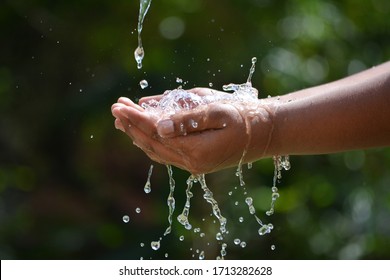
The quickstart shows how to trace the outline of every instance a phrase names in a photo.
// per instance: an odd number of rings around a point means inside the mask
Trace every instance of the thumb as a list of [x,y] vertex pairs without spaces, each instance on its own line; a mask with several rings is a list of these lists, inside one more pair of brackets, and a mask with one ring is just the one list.
[[181,136],[193,133],[198,133],[206,130],[219,129],[226,127],[227,116],[225,112],[216,108],[212,106],[206,106],[202,108],[196,108],[195,110],[185,111],[180,112],[173,115],[168,118],[164,118],[157,123],[157,131],[160,137],[165,138],[169,138],[174,137]]

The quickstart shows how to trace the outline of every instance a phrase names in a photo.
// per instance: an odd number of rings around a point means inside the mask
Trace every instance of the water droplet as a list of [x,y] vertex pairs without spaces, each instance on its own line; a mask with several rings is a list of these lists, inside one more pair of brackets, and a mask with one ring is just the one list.
[[151,192],[151,183],[148,181],[147,181],[144,187],[144,192],[148,194],[149,193]]
[[151,244],[151,248],[154,250],[159,250],[160,248],[160,241],[159,240],[157,241],[152,241]]
[[247,244],[246,243],[245,241],[242,241],[240,244],[241,247],[244,248],[245,248]]
[[140,84],[141,89],[146,89],[144,88],[148,87],[148,83],[147,80],[142,80],[139,82],[139,86]]
[[79,92],[82,93],[83,91],[83,89],[79,89]]
[[279,193],[275,192],[277,193],[273,193],[272,195],[272,199],[275,200],[278,198],[279,198],[280,194],[279,196]]
[[199,255],[199,260],[204,260],[205,256],[205,255],[204,251],[201,251]]
[[234,238],[234,243],[235,245],[239,245],[241,242],[242,241],[238,238],[236,238],[235,240]]
[[253,203],[253,199],[251,197],[247,197],[245,200],[246,204],[249,206],[251,206]]
[[176,83],[180,83],[179,84],[183,83],[183,80],[181,78],[177,77],[176,79]]
[[140,243],[140,247],[144,247],[145,244],[144,243]]
[[135,210],[137,214],[138,212],[138,214],[141,213],[141,210],[138,206]]
[[165,253],[165,258],[168,258],[168,253]]
[[216,240],[220,241],[223,240],[223,237],[221,233],[219,231],[216,235]]
[[90,135],[90,138],[93,139],[94,137],[94,135]]
[[213,83],[211,81],[209,84],[209,87],[213,87]]
[[273,228],[273,225],[271,224],[267,224],[269,225],[263,225],[258,231],[259,235],[262,235],[260,236],[267,234],[271,232]]
[[244,220],[244,218],[243,217],[239,217],[239,221],[241,224]]
[[144,188],[144,192],[148,194],[149,193],[151,192],[151,185],[150,180],[152,175],[153,169],[153,167],[155,166],[151,165],[148,172],[147,181],[145,184]]
[[271,245],[271,250],[275,250],[276,246],[275,248],[275,245]]
[[191,121],[191,125],[193,128],[197,128],[198,127],[198,123],[196,121],[192,120]]
[[130,221],[130,217],[128,215],[124,215],[122,219],[124,223],[128,223]]
[[183,241],[184,240],[184,236],[182,234],[179,238],[180,241]]
[[138,46],[134,52],[134,56],[137,63],[137,68],[140,69],[142,68],[142,61],[144,57],[145,54],[144,51],[143,47]]

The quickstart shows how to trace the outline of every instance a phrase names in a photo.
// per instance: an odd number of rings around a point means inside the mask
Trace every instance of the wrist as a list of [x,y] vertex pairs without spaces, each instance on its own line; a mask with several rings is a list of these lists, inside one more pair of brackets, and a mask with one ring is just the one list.
[[258,100],[255,106],[251,107],[246,116],[246,123],[247,127],[248,141],[245,158],[244,159],[245,162],[252,162],[258,160],[262,158],[269,157],[273,156],[273,137],[275,116],[278,110],[277,104],[273,102],[267,102],[267,100]]

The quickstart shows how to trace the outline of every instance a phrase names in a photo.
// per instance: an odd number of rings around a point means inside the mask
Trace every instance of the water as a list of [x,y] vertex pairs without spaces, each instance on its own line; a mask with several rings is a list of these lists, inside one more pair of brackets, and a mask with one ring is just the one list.
[[277,181],[281,179],[281,173],[282,169],[289,170],[291,167],[288,154],[285,156],[275,156],[273,157],[274,165],[274,172],[273,185],[271,189],[272,191],[271,204],[270,208],[266,213],[266,215],[270,216],[274,213],[274,209],[276,200],[281,196],[278,192],[278,188],[276,187]]
[[169,224],[167,228],[164,233],[164,236],[169,234],[171,232],[172,224],[172,219],[173,213],[175,209],[175,199],[173,195],[174,195],[175,186],[175,182],[173,178],[173,174],[172,167],[169,165],[165,166],[167,167],[169,177],[169,181],[170,191],[167,199],[167,203],[169,211],[168,220]]
[[130,220],[129,216],[128,215],[124,215],[122,219],[124,223],[128,223]]
[[204,251],[201,251],[199,255],[199,260],[204,260],[205,256],[205,255]]
[[[252,57],[252,65],[250,69],[247,81],[242,84],[235,84],[231,83],[223,86],[223,91],[233,91],[231,93],[216,91],[213,95],[201,96],[185,90],[180,86],[176,89],[170,90],[165,92],[160,100],[152,100],[147,103],[143,103],[143,107],[148,113],[156,115],[161,119],[167,118],[179,111],[188,110],[192,110],[200,106],[205,106],[214,102],[236,102],[238,101],[250,107],[254,100],[258,101],[258,93],[256,89],[252,87],[251,79],[255,71],[256,57]],[[195,183],[199,183],[203,193],[203,197],[211,206],[211,211],[213,215],[219,223],[219,230],[215,236],[216,241],[221,243],[221,247],[219,259],[224,259],[227,253],[227,244],[223,242],[227,232],[227,220],[222,214],[218,204],[206,183],[205,174],[192,175],[187,179],[186,200],[182,212],[177,216],[177,220],[185,229],[190,230],[193,228],[189,220],[189,216],[191,204],[191,200],[193,196],[192,189]],[[276,200],[280,197],[276,184],[281,178],[281,171],[290,169],[289,156],[273,156],[275,169],[272,188],[271,204],[270,209],[265,213],[269,216],[273,214]],[[164,232],[164,236],[170,233],[172,229],[172,219],[175,208],[175,201],[174,197],[175,185],[171,165],[166,165],[169,177],[169,194],[167,199],[167,203],[169,212],[168,217],[168,226]],[[271,233],[274,227],[272,223],[265,223],[257,216],[252,197],[246,196],[245,201],[248,207],[249,212],[255,219],[259,225],[258,231],[258,235],[262,236]],[[244,186],[245,184],[243,176],[243,164],[248,146],[244,149],[236,170],[236,175],[239,179],[239,183],[245,195],[246,193]],[[147,194],[151,191],[150,178],[152,174],[153,165],[149,168],[148,177],[144,190]],[[236,238],[233,243],[243,248],[247,246],[246,242]],[[160,249],[160,240],[151,242],[151,247],[155,250]],[[249,140],[251,135],[251,127],[246,119],[246,133]],[[206,235],[197,227],[192,230],[202,238]],[[197,122],[191,119],[189,123],[194,129],[198,126]],[[186,127],[181,123],[180,128],[183,135],[186,135]],[[203,250],[199,255],[199,260],[204,258]],[[183,83],[183,79],[177,78],[176,83]],[[239,216],[239,223],[244,222],[244,218]],[[252,169],[252,163],[248,163],[248,169]],[[185,240],[183,234],[179,239],[181,241]],[[239,205],[238,200],[234,205]],[[147,2],[150,4],[151,1],[140,1]]]
[[151,165],[149,169],[148,174],[147,180],[144,187],[144,192],[148,194],[149,193],[151,192],[151,182],[150,182],[153,170],[153,165]]
[[156,241],[152,241],[151,244],[151,248],[154,250],[159,250],[160,248],[160,240]]
[[141,88],[141,89],[145,89],[149,85],[147,80],[141,80],[139,84]]
[[269,224],[264,224],[260,218],[256,215],[256,211],[254,206],[253,205],[253,201],[252,197],[248,197],[245,199],[245,203],[246,203],[248,207],[249,213],[255,217],[255,219],[260,226],[258,233],[259,235],[263,235],[267,234],[271,232],[273,228],[273,226],[270,222]]
[[140,69],[142,68],[142,62],[145,55],[144,49],[142,44],[141,33],[142,32],[144,19],[148,11],[151,4],[151,0],[140,0],[139,14],[138,21],[137,31],[138,33],[138,45],[135,51],[134,52],[134,56],[137,63],[137,68]]
[[193,226],[189,223],[188,218],[190,207],[190,201],[193,196],[191,189],[193,185],[195,178],[194,176],[189,176],[191,177],[187,180],[186,199],[186,200],[183,211],[182,212],[177,218],[178,221],[188,230],[190,230],[192,227]]
[[218,203],[213,197],[213,194],[207,186],[206,183],[205,176],[206,175],[202,174],[198,176],[198,179],[204,192],[203,198],[209,203],[210,203],[212,207],[212,211],[214,215],[218,220],[220,224],[220,233],[223,234],[226,232],[226,228],[227,220],[224,216],[222,216]]

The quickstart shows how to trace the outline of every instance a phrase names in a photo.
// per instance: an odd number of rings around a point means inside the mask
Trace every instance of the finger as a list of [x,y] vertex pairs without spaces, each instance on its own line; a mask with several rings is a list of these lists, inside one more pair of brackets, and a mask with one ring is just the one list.
[[164,95],[154,95],[152,96],[142,97],[143,98],[139,99],[139,100],[138,104],[142,106],[143,103],[148,103],[153,100],[158,101],[156,102],[160,101],[163,96]]
[[[195,94],[199,96],[212,95],[210,94],[220,93],[217,91],[212,89],[206,88],[194,88],[187,90],[187,91]],[[152,101],[153,100],[159,102],[164,96],[170,92],[170,90],[168,90],[164,92],[164,94],[159,95],[155,95],[151,96],[143,97],[139,100],[139,104],[141,105],[144,103],[148,103]]]
[[160,163],[167,164],[171,164],[181,168],[186,167],[182,164],[183,160],[183,155],[178,152],[176,148],[172,149],[170,144],[165,143],[161,142],[162,138],[152,138],[147,135],[143,133],[144,132],[136,127],[132,126],[128,128],[128,132],[132,135],[134,145],[135,145],[144,151],[151,159]]
[[129,106],[138,110],[142,112],[145,110],[142,107],[135,103],[133,101],[126,97],[121,97],[118,99],[118,103],[121,104],[128,106]]
[[149,136],[149,137],[153,137],[157,135],[156,124],[156,119],[157,117],[148,113],[144,111],[140,111],[133,107],[127,106],[119,109],[120,114],[119,117],[126,118],[130,124],[131,125],[136,127],[141,130],[145,134]]
[[116,117],[114,124],[115,124],[115,128],[122,131],[123,132],[125,132],[125,129],[121,120],[117,118]]
[[227,106],[210,104],[207,106],[200,106],[194,110],[187,111],[183,111],[174,115],[167,119],[160,120],[157,124],[157,132],[160,137],[165,138],[175,137],[185,135],[192,133],[196,133],[201,132],[206,130],[221,129],[227,126],[227,122],[229,121],[229,117],[227,116],[228,110]]

